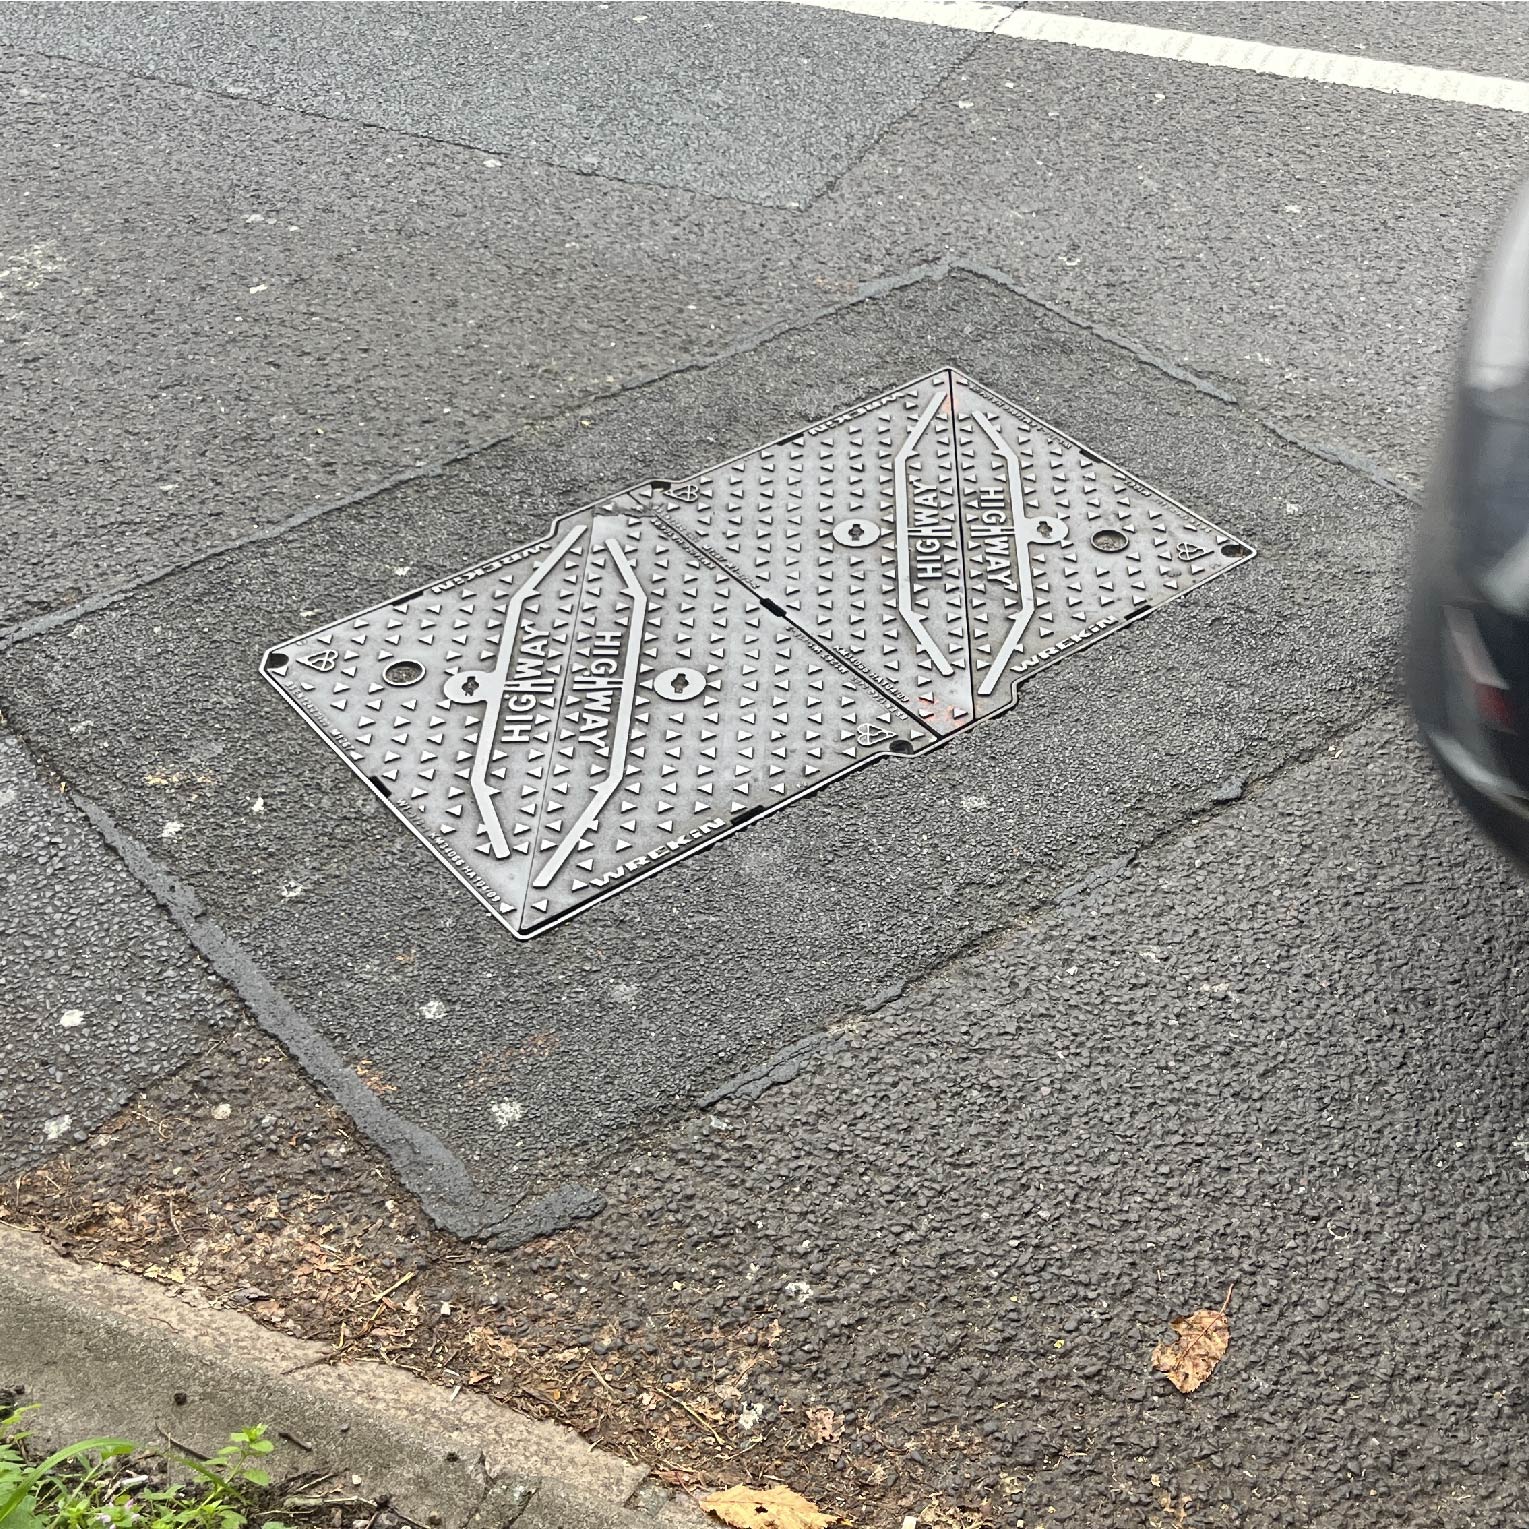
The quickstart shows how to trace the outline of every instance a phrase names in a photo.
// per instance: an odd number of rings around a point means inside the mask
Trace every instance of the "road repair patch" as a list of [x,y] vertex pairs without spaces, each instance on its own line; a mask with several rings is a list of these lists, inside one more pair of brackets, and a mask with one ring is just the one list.
[[882,756],[924,750],[1009,707],[1028,675],[1105,636],[1252,555],[1249,546],[960,373],[945,368],[680,483],[654,482],[560,518],[543,539],[279,645],[264,654],[262,671],[517,938],[529,938],[772,810]]

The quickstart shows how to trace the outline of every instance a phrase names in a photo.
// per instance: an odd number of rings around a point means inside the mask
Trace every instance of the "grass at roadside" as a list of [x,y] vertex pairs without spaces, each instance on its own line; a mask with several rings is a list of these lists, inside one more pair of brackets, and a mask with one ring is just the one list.
[[222,1529],[305,1529],[309,1526],[350,1524],[372,1529],[391,1529],[404,1523],[379,1505],[324,1489],[326,1482],[310,1480],[274,1484],[261,1463],[273,1448],[262,1425],[236,1431],[222,1448],[205,1459],[147,1450],[128,1440],[107,1437],[82,1440],[44,1456],[35,1446],[26,1425],[31,1408],[0,1408],[0,1529]]

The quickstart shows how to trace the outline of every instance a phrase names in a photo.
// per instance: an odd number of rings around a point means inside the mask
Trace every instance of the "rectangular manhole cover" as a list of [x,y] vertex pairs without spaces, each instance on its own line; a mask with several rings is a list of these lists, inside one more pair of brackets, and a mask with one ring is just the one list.
[[562,517],[541,540],[270,649],[262,668],[275,685],[517,937],[528,938],[752,820],[887,753],[916,753],[1011,705],[1024,678],[1253,555],[1250,547],[962,375],[944,369],[686,481],[651,484]]

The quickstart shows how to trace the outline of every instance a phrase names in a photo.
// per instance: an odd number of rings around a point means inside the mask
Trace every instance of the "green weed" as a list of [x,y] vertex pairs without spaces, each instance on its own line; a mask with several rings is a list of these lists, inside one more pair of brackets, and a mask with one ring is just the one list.
[[266,1516],[251,1502],[251,1491],[270,1487],[270,1476],[258,1463],[274,1449],[262,1425],[232,1433],[226,1445],[205,1461],[170,1457],[198,1479],[189,1486],[157,1485],[149,1475],[132,1472],[126,1461],[139,1448],[128,1440],[112,1438],[87,1439],[34,1461],[25,1448],[29,1436],[20,1426],[24,1408],[0,1423],[0,1529],[254,1529],[290,1529],[287,1525]]

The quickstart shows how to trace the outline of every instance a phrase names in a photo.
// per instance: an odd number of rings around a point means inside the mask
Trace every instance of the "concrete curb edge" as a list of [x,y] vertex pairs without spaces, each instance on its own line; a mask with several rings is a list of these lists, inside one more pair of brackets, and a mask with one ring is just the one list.
[[180,1292],[106,1266],[69,1260],[51,1249],[40,1235],[0,1225],[0,1387],[25,1387],[25,1400],[40,1404],[32,1429],[51,1444],[110,1433],[174,1451],[176,1444],[209,1454],[235,1429],[265,1422],[277,1447],[269,1465],[275,1475],[324,1469],[353,1474],[372,1497],[385,1495],[398,1513],[438,1529],[697,1529],[710,1522],[700,1509],[660,1488],[642,1467],[590,1446],[568,1428],[529,1419],[477,1393],[452,1391],[372,1360],[332,1366],[326,1345],[276,1333],[242,1314],[210,1306],[194,1292]]

